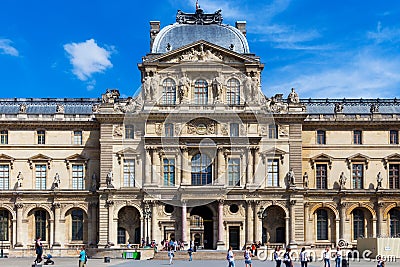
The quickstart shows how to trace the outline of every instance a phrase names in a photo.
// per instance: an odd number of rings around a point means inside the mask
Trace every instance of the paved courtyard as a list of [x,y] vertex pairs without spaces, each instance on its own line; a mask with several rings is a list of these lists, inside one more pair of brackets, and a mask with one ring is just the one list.
[[[142,267],[169,266],[168,260],[163,261],[157,260],[142,261],[118,259],[111,259],[111,263],[104,263],[104,259],[89,259],[86,267],[97,267],[116,266],[125,267],[129,266]],[[195,267],[226,267],[227,264],[226,260],[195,260],[191,262],[184,260],[177,260],[173,262],[173,267],[181,267],[186,266]],[[0,266],[13,267],[32,266],[33,259],[29,258],[7,258],[5,259],[0,259]],[[55,266],[66,267],[74,267],[78,266],[78,258],[54,258]],[[375,262],[369,262],[365,261],[355,262],[350,261],[350,267],[374,267],[376,266]],[[255,260],[253,263],[253,267],[257,267],[261,266],[266,267],[273,267],[275,266],[274,262],[268,261],[261,261]],[[313,262],[308,265],[310,267],[323,267],[323,262]],[[241,260],[236,260],[236,267],[244,267],[244,261],[240,259]],[[398,262],[388,262],[385,266],[398,266]],[[294,267],[300,267],[300,263],[295,261]],[[332,261],[330,266],[334,267],[334,262]]]

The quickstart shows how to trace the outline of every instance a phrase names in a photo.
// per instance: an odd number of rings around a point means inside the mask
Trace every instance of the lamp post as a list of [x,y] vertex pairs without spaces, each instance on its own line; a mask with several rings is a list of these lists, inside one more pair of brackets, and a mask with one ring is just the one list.
[[146,220],[146,245],[149,245],[149,219],[151,218],[152,214],[151,210],[148,204],[146,204],[144,210],[144,216]]

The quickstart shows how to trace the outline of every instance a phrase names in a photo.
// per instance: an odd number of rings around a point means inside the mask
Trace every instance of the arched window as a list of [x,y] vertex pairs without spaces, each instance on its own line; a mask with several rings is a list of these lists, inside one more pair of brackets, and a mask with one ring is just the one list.
[[328,240],[328,213],[327,211],[323,209],[319,209],[318,211],[317,209],[317,240]]
[[4,210],[0,210],[0,241],[6,241],[10,240],[8,238],[9,220],[9,213],[8,211],[3,209]]
[[361,238],[365,236],[365,225],[364,220],[365,220],[363,211],[359,209],[355,209],[354,211],[353,209],[353,239],[356,240],[358,239],[356,238]]
[[392,237],[397,236],[400,234],[400,210],[396,209],[392,209],[389,214],[390,214],[390,233]]
[[239,105],[240,103],[240,82],[236,79],[232,78],[228,80],[227,85],[227,96],[226,94],[227,104],[230,105]]
[[204,80],[198,80],[195,82],[194,89],[194,103],[197,104],[207,104],[208,102],[208,83]]
[[212,167],[211,163],[212,163],[211,159],[205,154],[197,154],[192,158],[191,162],[192,170],[191,174],[192,180],[192,185],[202,185],[211,184],[212,180]]
[[71,226],[72,224],[72,240],[77,241],[82,241],[83,239],[83,211],[78,209],[77,210],[73,210],[71,213],[72,221]]
[[163,81],[163,104],[170,105],[174,105],[176,102],[176,85],[174,80],[170,78],[168,78]]
[[46,211],[42,210],[36,210],[34,214],[35,220],[35,237],[41,237],[42,242],[43,241],[46,241],[47,234],[46,229]]

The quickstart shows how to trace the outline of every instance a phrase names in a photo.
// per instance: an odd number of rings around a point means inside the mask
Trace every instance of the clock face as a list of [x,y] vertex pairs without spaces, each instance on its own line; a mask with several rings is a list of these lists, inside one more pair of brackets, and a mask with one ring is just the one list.
[[202,124],[198,124],[196,130],[198,134],[205,134],[207,132],[207,128],[206,125],[201,123]]

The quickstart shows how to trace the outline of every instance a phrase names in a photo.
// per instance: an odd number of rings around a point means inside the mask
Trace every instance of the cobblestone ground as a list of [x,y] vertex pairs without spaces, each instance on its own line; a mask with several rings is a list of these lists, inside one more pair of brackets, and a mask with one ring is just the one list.
[[[169,266],[169,263],[167,259],[165,261],[155,260],[141,261],[118,259],[111,259],[111,263],[104,263],[104,259],[89,259],[86,267],[103,267],[110,266],[129,267],[127,266],[142,267]],[[227,267],[227,263],[226,260],[195,260],[191,262],[184,260],[174,260],[172,266],[177,267]],[[0,266],[9,267],[32,266],[33,259],[29,258],[7,258],[5,259],[0,259]],[[78,267],[78,258],[54,258],[55,266],[66,267]],[[359,262],[350,261],[350,267],[376,267],[376,263],[372,261],[368,262],[363,260]],[[253,263],[253,267],[273,267],[275,266],[274,262],[254,260]],[[323,262],[313,262],[308,264],[308,267],[323,267]],[[244,260],[236,260],[235,267],[244,267]],[[396,262],[390,262],[386,263],[386,267],[399,266],[399,260]],[[300,267],[300,263],[296,262],[293,267]],[[332,261],[330,266],[334,267],[334,261]]]

